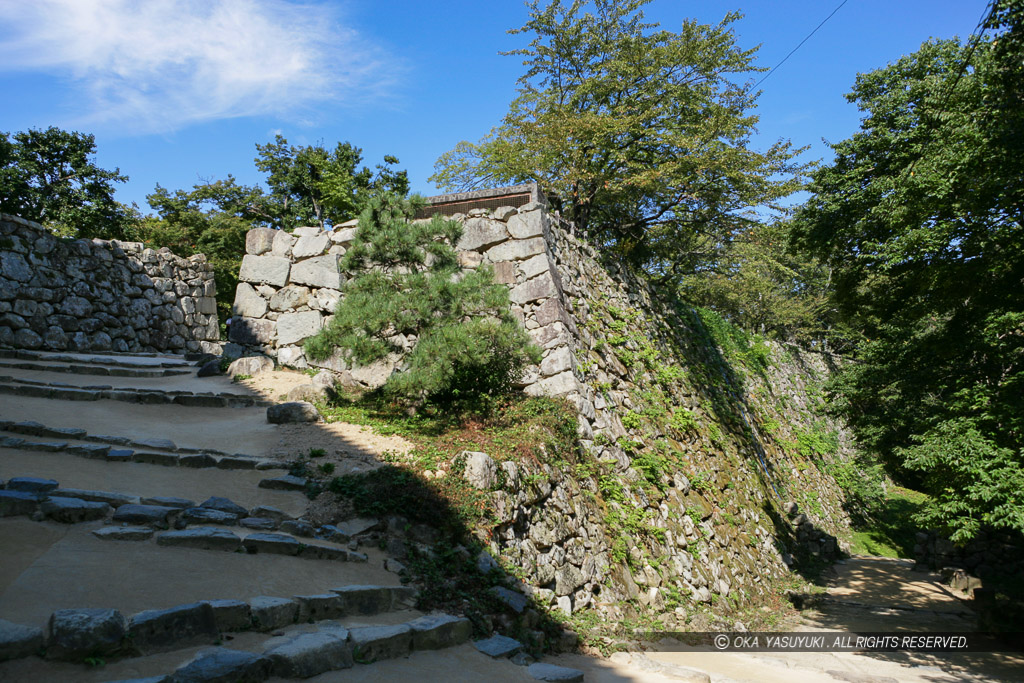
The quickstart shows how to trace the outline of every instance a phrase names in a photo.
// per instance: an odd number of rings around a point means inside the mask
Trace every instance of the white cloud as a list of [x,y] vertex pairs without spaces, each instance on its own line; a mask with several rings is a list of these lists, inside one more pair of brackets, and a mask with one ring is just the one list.
[[397,71],[392,59],[342,23],[334,11],[323,3],[299,3],[282,0],[0,0],[0,69],[10,72],[43,72],[61,77],[73,87],[68,96],[81,108],[82,123],[111,125],[127,132],[169,132],[197,122],[245,116],[308,117],[324,104],[365,104],[386,95],[393,83],[389,76]]

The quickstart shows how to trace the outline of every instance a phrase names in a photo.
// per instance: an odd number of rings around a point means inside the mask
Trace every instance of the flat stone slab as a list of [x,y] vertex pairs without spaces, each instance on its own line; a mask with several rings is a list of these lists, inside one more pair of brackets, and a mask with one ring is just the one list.
[[142,541],[147,540],[153,536],[154,531],[151,527],[130,526],[126,527],[118,526],[107,526],[92,531],[93,535],[102,540]]
[[147,497],[141,499],[141,503],[145,505],[149,505],[169,507],[182,509],[196,507],[195,501],[178,497],[168,497],[158,496],[156,497]]
[[149,452],[144,451],[140,452],[136,450],[131,457],[132,462],[165,466],[179,466],[180,455],[171,453]]
[[284,678],[308,678],[329,671],[349,668],[353,666],[352,646],[348,643],[348,632],[342,628],[338,628],[299,635],[266,651],[264,655],[271,661],[274,675]]
[[22,449],[46,452],[56,452],[64,450],[69,445],[65,442],[43,442],[25,441],[21,446]]
[[23,625],[0,619],[0,661],[21,658],[36,654],[44,645],[44,635],[43,630],[37,627]]
[[177,450],[176,444],[172,441],[168,439],[154,438],[145,439],[135,440],[131,442],[134,446],[139,447],[151,448],[161,450],[168,450],[172,451]]
[[36,436],[41,436],[46,429],[45,425],[34,421],[24,421],[9,425],[5,430],[10,432]]
[[223,469],[255,469],[258,461],[254,459],[246,457],[226,456],[222,456],[216,460],[216,467]]
[[103,459],[109,452],[112,446],[100,444],[69,444],[65,450],[67,453],[92,459]]
[[207,508],[224,512],[240,517],[247,517],[249,514],[247,509],[227,498],[221,497],[210,497],[198,506],[202,508]]
[[261,631],[270,631],[296,622],[299,606],[297,602],[285,598],[265,596],[259,596],[249,600],[250,611],[254,629]]
[[77,489],[62,488],[49,492],[49,498],[61,497],[72,498],[83,500],[106,503],[113,508],[126,504],[139,504],[142,502],[138,496],[134,496],[112,492]]
[[274,490],[299,491],[305,491],[307,484],[307,479],[290,475],[286,475],[281,477],[264,479],[259,482],[258,487]]
[[0,517],[31,515],[38,509],[39,503],[38,494],[21,491],[0,490]]
[[407,656],[411,653],[412,645],[412,629],[407,623],[387,626],[373,626],[354,628],[349,631],[353,649],[353,658],[357,662],[366,664],[381,660]]
[[183,605],[163,610],[152,610],[141,612],[131,617],[128,630],[129,637],[135,649],[143,654],[186,647],[201,644],[211,644],[219,635],[213,609],[208,603],[201,602]]
[[278,522],[282,522],[288,520],[293,519],[292,515],[278,508],[271,506],[260,505],[252,509],[251,512],[252,516],[257,517],[271,518]]
[[278,523],[274,520],[270,518],[256,517],[247,517],[238,521],[239,525],[245,528],[257,530],[270,531],[274,530],[278,527]]
[[87,501],[75,498],[51,497],[41,504],[41,510],[48,518],[61,523],[72,524],[106,518],[112,508],[104,502]]
[[536,680],[553,682],[572,683],[581,683],[584,679],[584,672],[576,669],[549,664],[547,663],[538,662],[530,665],[527,669],[527,673]]
[[271,669],[271,661],[260,654],[220,647],[201,650],[189,661],[177,669],[169,679],[158,679],[181,683],[255,683],[264,681],[269,677]]
[[493,658],[499,658],[510,657],[522,650],[523,644],[516,640],[502,635],[496,635],[486,639],[477,641],[473,643],[477,650]]
[[301,545],[295,538],[281,534],[269,533],[254,533],[247,536],[243,541],[243,545],[248,553],[267,553],[297,556]]
[[380,525],[380,520],[367,518],[356,518],[340,522],[334,525],[325,525],[320,528],[320,534],[322,538],[341,543],[347,542],[354,537],[372,530],[377,529]]
[[49,622],[49,635],[46,654],[48,658],[74,661],[89,656],[95,656],[114,653],[122,649],[124,639],[127,632],[127,621],[121,613],[113,609],[85,608],[87,609],[63,609],[55,611],[51,616]]
[[223,529],[200,528],[163,532],[157,538],[157,544],[163,546],[173,546],[195,548],[207,550],[218,550],[232,552],[241,547],[242,541],[238,536],[231,532]]
[[127,504],[118,507],[113,516],[113,521],[131,524],[142,524],[165,529],[169,527],[169,518],[179,512],[179,508],[164,506]]
[[344,604],[340,597],[333,593],[314,595],[301,595],[293,596],[293,600],[298,604],[298,622],[317,621],[345,616]]
[[280,527],[283,532],[296,536],[305,537],[313,537],[316,531],[312,525],[302,520],[286,520],[281,523]]
[[432,614],[421,617],[407,623],[412,631],[412,646],[414,650],[426,650],[441,649],[467,642],[472,634],[472,624],[468,619],[446,614]]
[[218,524],[228,526],[235,526],[238,522],[238,517],[237,515],[213,509],[201,507],[196,507],[183,510],[180,515],[179,519],[189,524]]
[[525,595],[501,586],[496,586],[489,589],[492,594],[519,614],[522,614],[529,605],[529,600]]
[[134,454],[134,451],[130,449],[110,449],[104,457],[105,460],[113,462],[130,462]]
[[33,493],[47,493],[57,488],[59,484],[56,480],[33,477],[14,477],[9,479],[6,486],[6,490]]
[[376,586],[370,585],[348,585],[330,590],[341,598],[345,615],[368,615],[388,611],[404,605],[404,601],[408,593],[415,594],[415,589],[404,587]]

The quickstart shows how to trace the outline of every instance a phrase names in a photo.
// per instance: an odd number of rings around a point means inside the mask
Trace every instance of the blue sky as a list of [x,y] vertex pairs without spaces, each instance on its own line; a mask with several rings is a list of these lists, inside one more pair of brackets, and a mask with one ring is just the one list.
[[[396,155],[409,173],[413,189],[429,196],[437,191],[427,180],[437,157],[463,139],[476,141],[499,123],[514,95],[522,59],[497,54],[526,45],[530,38],[506,32],[525,23],[528,10],[519,0],[429,2],[405,0],[288,1],[269,0],[0,0],[0,132],[57,126],[96,135],[98,165],[126,173],[131,180],[118,188],[118,199],[149,211],[144,198],[158,183],[173,190],[232,174],[243,183],[258,183],[262,177],[254,166],[255,146],[281,133],[293,144],[351,142],[363,149],[365,164],[374,165],[386,154]],[[822,139],[840,141],[858,130],[860,113],[844,99],[858,73],[885,66],[932,37],[969,36],[985,8],[986,0],[851,0],[762,86],[756,147],[763,148],[781,137],[811,148],[806,159],[830,158]],[[740,47],[760,46],[758,64],[773,67],[842,1],[654,0],[645,10],[647,19],[675,31],[687,17],[714,24],[733,9],[746,15],[733,25]]]

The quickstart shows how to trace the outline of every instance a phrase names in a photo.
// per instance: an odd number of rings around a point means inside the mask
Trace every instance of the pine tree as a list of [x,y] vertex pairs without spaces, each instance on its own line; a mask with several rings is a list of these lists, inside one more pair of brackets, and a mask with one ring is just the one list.
[[407,200],[387,191],[372,198],[360,216],[358,230],[351,249],[342,257],[342,270],[359,273],[347,283],[330,325],[305,342],[305,351],[312,359],[325,359],[337,349],[347,350],[356,365],[367,365],[403,351],[402,338],[416,337],[414,348],[405,355],[402,367],[383,386],[385,394],[419,405],[426,403],[474,402],[509,391],[529,363],[539,362],[540,352],[511,314],[507,288],[493,281],[493,272],[487,265],[475,270],[461,270],[454,247],[461,235],[461,224],[438,216],[428,221],[409,221],[422,199]]

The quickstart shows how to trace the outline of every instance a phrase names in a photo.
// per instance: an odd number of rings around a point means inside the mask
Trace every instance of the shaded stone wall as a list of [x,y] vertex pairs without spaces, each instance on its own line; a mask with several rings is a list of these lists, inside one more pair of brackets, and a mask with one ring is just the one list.
[[183,259],[165,250],[155,251],[132,242],[57,238],[37,223],[0,213],[0,347],[64,351],[183,352],[213,351],[219,337],[213,270],[202,254]]

